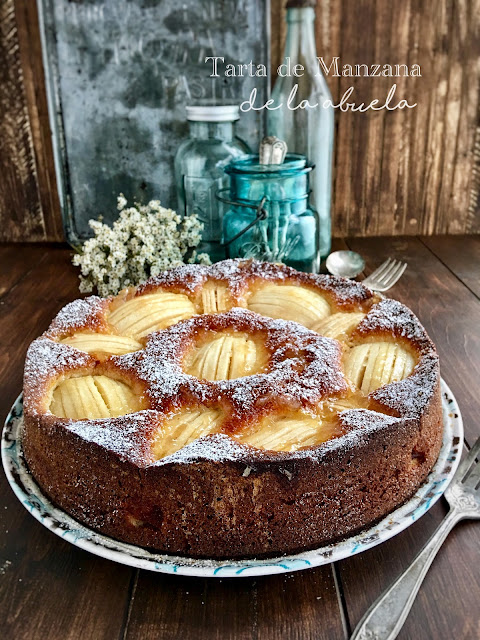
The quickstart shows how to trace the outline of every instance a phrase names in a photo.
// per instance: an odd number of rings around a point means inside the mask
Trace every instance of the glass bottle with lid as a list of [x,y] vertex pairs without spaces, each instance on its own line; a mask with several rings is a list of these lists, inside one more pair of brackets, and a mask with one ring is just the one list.
[[223,206],[215,197],[216,191],[229,186],[229,177],[223,170],[232,160],[243,156],[249,152],[248,145],[235,135],[234,124],[239,118],[239,107],[235,105],[209,106],[190,106],[186,107],[190,130],[190,137],[180,145],[175,158],[175,174],[179,214],[183,216],[195,213],[204,224],[201,244],[197,247],[197,252],[208,252],[212,261],[224,259],[225,251],[221,244]]
[[[284,77],[279,75],[275,82],[271,97],[276,105],[283,104],[281,108],[267,111],[267,133],[278,137],[287,143],[289,151],[305,155],[313,168],[310,178],[312,193],[311,201],[318,213],[320,222],[319,231],[319,242],[321,257],[325,258],[331,249],[331,209],[332,161],[334,126],[334,113],[331,104],[331,94],[318,62],[316,50],[314,25],[316,0],[287,0],[287,33],[283,64],[287,66],[283,71],[290,71]],[[294,65],[302,65],[303,69],[298,76],[293,74]],[[310,107],[294,109],[303,102],[308,101]],[[323,106],[326,100],[328,106]]]
[[305,156],[287,154],[283,164],[259,164],[259,155],[254,155],[232,162],[225,170],[231,176],[229,204],[230,208],[225,214],[223,220],[223,235],[228,257],[252,258],[272,262],[282,262],[301,271],[317,272],[319,267],[318,216],[315,210],[309,206],[309,174],[312,168],[307,166]]

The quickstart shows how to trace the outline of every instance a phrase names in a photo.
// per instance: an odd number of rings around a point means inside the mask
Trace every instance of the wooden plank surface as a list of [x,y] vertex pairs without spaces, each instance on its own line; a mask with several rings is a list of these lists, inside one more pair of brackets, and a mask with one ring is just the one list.
[[[472,603],[479,598],[480,582],[477,569],[480,538],[478,523],[466,522],[457,526],[447,539],[431,567],[415,601],[411,612],[399,636],[399,640],[451,640],[467,640],[478,637],[480,626],[480,616]],[[373,549],[338,563],[342,587],[348,614],[349,627],[353,630],[367,609],[410,563],[435,530],[446,512],[445,504],[437,504],[417,522],[394,538]]]
[[141,571],[130,614],[126,638],[130,640],[152,640],[158,638],[183,638],[190,640],[218,639],[245,640],[252,638],[271,640],[281,638],[327,640],[343,640],[344,632],[331,564],[304,572],[256,578],[215,580],[162,576]]
[[31,245],[28,247],[21,243],[6,246],[2,249],[1,256],[3,272],[1,273],[0,292],[0,304],[2,304],[2,297],[17,285],[17,283],[35,268],[39,268],[41,263],[46,257],[45,247],[42,245],[35,246]]
[[[6,635],[21,640],[109,638],[145,639],[154,638],[232,638],[343,639],[350,632],[371,603],[411,561],[447,511],[442,501],[412,526],[393,539],[365,553],[331,565],[288,575],[239,580],[206,580],[138,571],[103,560],[65,543],[35,521],[19,503],[1,473],[0,490],[0,611]],[[335,241],[335,249],[350,247],[361,252],[367,260],[366,274],[388,255],[409,261],[407,272],[390,294],[412,306],[437,343],[442,360],[442,372],[459,400],[469,444],[479,435],[480,396],[478,392],[480,301],[472,290],[476,265],[468,270],[468,260],[457,256],[477,256],[478,244],[476,238],[427,239],[401,238]],[[0,410],[4,416],[21,388],[23,360],[28,343],[46,328],[56,311],[78,295],[76,270],[70,264],[70,251],[54,245],[14,246],[0,246],[0,362]],[[404,640],[469,640],[480,635],[478,554],[480,530],[476,522],[460,524],[447,540],[433,564],[399,639]]]
[[452,243],[449,236],[422,237],[421,240],[440,261],[464,284],[480,299],[480,235],[472,235],[461,238],[458,243]]
[[[65,542],[38,523],[17,500],[2,473],[0,485],[0,539],[0,597],[2,616],[2,633],[7,637],[26,640],[98,638],[108,640],[121,635],[128,609],[130,586],[134,573],[132,569],[100,559]],[[48,326],[53,315],[67,302],[78,297],[77,275],[70,263],[70,251],[53,246],[40,245],[35,247],[1,247],[0,252],[1,285],[8,280],[11,273],[17,276],[10,279],[11,288],[0,298],[0,363],[1,414],[4,418],[22,386],[23,362],[28,344]]]

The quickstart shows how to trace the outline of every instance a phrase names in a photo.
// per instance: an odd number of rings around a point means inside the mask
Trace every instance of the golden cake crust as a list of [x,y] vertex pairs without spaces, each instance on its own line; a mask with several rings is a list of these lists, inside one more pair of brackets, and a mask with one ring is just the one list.
[[[411,496],[425,479],[438,456],[442,435],[439,365],[434,345],[413,313],[395,300],[381,300],[360,284],[334,277],[299,273],[287,267],[248,261],[225,261],[209,267],[190,266],[173,269],[116,298],[102,299],[95,296],[69,304],[59,313],[43,336],[33,342],[26,357],[24,386],[25,427],[23,436],[25,456],[35,479],[54,502],[83,523],[121,540],[166,552],[201,557],[235,557],[287,553],[315,547],[350,534],[380,519]],[[73,379],[87,383],[102,402],[104,381],[118,386],[120,407],[135,398],[134,412],[79,420],[51,414],[52,406],[66,410],[60,385]],[[288,440],[290,424],[309,425],[304,439]],[[308,326],[255,312],[299,314]],[[217,349],[221,366],[205,367],[211,349]],[[282,424],[287,436],[280,443],[272,440],[273,429]],[[183,438],[188,416],[188,424],[201,426],[189,440]],[[90,353],[82,350],[96,334],[103,336]],[[336,330],[340,339],[325,337]],[[107,397],[104,411],[112,410]]]

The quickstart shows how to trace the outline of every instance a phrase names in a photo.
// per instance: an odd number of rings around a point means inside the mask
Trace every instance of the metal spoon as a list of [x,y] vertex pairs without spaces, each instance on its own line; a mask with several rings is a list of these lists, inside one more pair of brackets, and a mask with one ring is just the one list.
[[326,266],[329,272],[333,275],[349,278],[353,278],[365,269],[365,261],[358,253],[351,251],[343,250],[331,253],[326,260]]
[[275,165],[283,163],[287,152],[287,146],[286,142],[281,140],[275,136],[266,136],[261,141],[259,149],[259,160],[260,164],[273,164]]

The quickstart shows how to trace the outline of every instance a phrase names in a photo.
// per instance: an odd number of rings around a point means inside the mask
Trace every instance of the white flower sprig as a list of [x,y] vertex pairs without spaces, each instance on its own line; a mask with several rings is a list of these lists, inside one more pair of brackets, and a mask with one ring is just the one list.
[[159,200],[153,200],[145,205],[136,204],[128,208],[126,199],[121,193],[116,204],[120,213],[118,218],[111,227],[97,220],[90,220],[89,224],[95,235],[84,243],[81,252],[73,257],[73,264],[80,267],[80,292],[91,292],[96,288],[99,295],[106,296],[118,293],[123,288],[139,284],[167,269],[185,264],[184,260],[188,252],[194,250],[187,262],[198,262],[204,264],[211,264],[208,254],[196,254],[195,249],[200,242],[203,225],[194,213],[182,219],[173,210],[162,207]]

